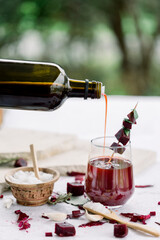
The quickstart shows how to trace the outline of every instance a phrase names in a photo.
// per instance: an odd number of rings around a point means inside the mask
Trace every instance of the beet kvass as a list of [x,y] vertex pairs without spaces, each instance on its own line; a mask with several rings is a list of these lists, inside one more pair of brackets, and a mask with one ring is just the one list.
[[114,157],[111,163],[108,163],[109,159],[109,157],[102,157],[100,158],[94,158],[89,160],[87,172],[85,186],[86,186],[86,192],[88,196],[92,201],[101,203],[108,206],[120,206],[126,203],[126,201],[130,198],[134,191],[133,170],[132,164],[131,162],[127,160]]
[[106,104],[105,116],[104,137],[94,138],[96,139],[91,140],[91,149],[89,157],[88,167],[85,182],[85,190],[88,196],[91,200],[95,202],[99,202],[107,206],[118,207],[126,203],[126,202],[132,195],[134,191],[133,170],[132,160],[131,155],[130,130],[132,129],[132,124],[136,124],[136,120],[138,116],[136,109],[137,105],[133,109],[122,122],[122,128],[116,133],[114,137],[106,137],[107,108],[107,97],[104,93]]

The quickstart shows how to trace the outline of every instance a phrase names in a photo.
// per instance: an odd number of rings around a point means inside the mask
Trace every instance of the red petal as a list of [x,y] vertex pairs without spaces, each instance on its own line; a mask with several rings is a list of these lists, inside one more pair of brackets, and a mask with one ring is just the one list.
[[153,185],[135,185],[136,188],[144,188],[153,187]]

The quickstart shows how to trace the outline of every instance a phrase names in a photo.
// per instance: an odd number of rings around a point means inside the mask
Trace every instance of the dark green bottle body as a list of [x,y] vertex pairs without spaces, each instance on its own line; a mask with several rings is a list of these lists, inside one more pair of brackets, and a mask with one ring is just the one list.
[[[23,61],[5,60],[0,60],[0,107],[3,108],[24,109],[31,110],[54,110],[61,106],[64,101],[69,97],[84,97],[86,90],[86,86],[85,81],[72,80],[68,78],[63,69],[57,65],[52,63],[30,62]],[[102,84],[95,82],[89,82],[87,92],[88,97],[95,98],[100,98],[101,92],[101,88]]]

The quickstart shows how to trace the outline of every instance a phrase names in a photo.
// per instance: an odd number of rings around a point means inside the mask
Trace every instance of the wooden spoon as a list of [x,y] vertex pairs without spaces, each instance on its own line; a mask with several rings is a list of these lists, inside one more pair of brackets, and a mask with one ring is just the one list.
[[125,221],[119,217],[116,213],[110,210],[105,208],[105,206],[99,203],[88,202],[82,206],[82,207],[90,212],[103,216],[105,218],[115,220],[118,222],[122,224],[125,224],[130,228],[141,231],[145,232],[152,235],[156,237],[158,237],[160,236],[160,232],[147,226],[144,226],[140,224],[136,223],[129,222]]
[[34,147],[34,146],[32,143],[30,146],[31,157],[32,159],[34,172],[37,179],[40,179],[38,166],[37,162],[37,158],[36,153]]

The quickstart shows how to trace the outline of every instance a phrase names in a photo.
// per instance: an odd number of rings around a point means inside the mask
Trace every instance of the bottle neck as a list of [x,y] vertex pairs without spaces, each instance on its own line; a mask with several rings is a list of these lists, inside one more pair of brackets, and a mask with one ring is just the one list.
[[96,98],[98,99],[101,98],[102,92],[103,90],[102,83],[100,82],[85,80],[79,80],[69,79],[70,88],[68,93],[68,97],[83,97],[84,99],[91,98],[93,99]]

